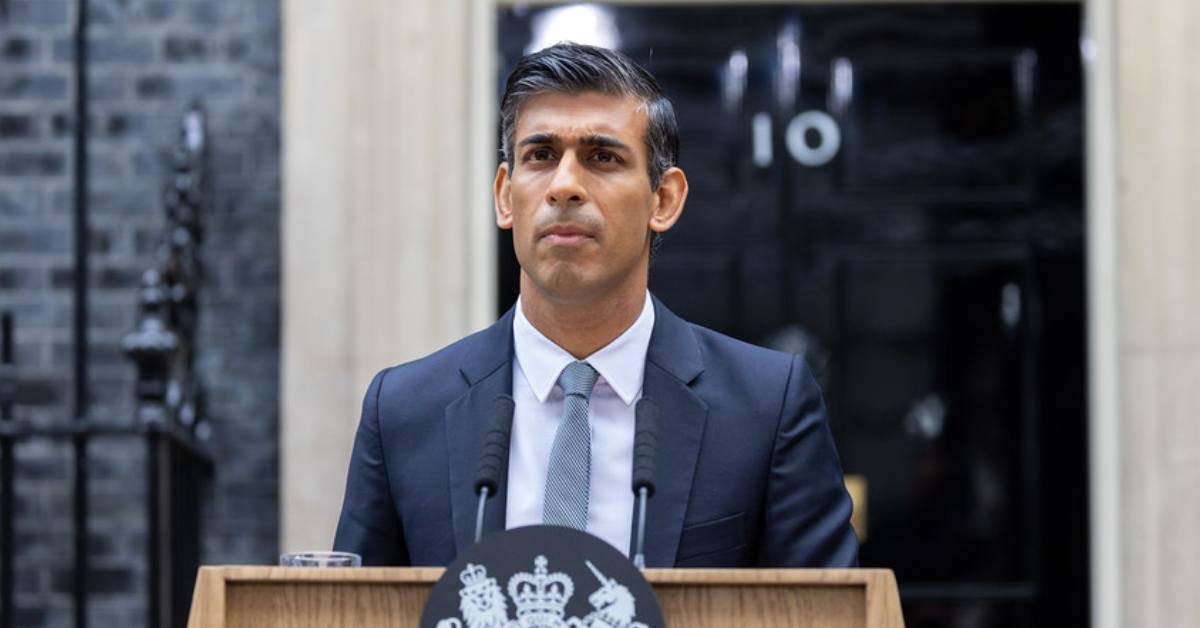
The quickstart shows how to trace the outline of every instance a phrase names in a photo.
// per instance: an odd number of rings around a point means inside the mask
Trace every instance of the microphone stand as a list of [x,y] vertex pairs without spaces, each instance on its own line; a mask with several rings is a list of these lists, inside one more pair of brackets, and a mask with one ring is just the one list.
[[490,495],[489,486],[482,486],[480,490],[477,511],[475,527],[474,542],[477,543],[481,540],[486,502]]
[[645,569],[644,546],[644,540],[646,511],[648,495],[648,491],[647,487],[643,486],[638,489],[638,519],[636,543],[636,551],[633,559],[633,563],[636,568],[640,570]]
[[500,395],[494,401],[480,457],[478,476],[474,486],[479,498],[476,517],[474,541],[478,543],[482,536],[486,501],[496,493],[507,469],[509,442],[515,405],[513,399],[508,395]]
[[637,497],[637,522],[635,552],[633,558],[633,565],[640,570],[645,569],[644,543],[645,537],[647,503],[649,497],[653,495],[655,488],[655,467],[657,451],[657,428],[659,409],[656,403],[648,397],[641,397],[635,408],[635,430],[632,483],[632,488]]

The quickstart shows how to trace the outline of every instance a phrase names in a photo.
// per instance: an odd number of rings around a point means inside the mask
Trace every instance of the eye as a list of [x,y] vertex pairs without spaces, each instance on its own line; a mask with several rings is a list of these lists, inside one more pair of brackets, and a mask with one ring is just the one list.
[[533,161],[542,161],[552,159],[553,157],[552,151],[548,148],[544,147],[539,147],[533,149],[526,154],[526,160]]
[[620,160],[614,153],[603,150],[594,152],[591,158],[595,161],[602,163],[614,163]]

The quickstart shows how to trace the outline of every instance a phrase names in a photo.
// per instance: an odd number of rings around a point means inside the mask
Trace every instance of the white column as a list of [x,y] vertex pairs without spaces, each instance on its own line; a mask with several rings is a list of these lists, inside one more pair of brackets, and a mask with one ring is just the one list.
[[1090,209],[1093,377],[1092,381],[1094,624],[1101,627],[1130,626],[1184,627],[1200,625],[1200,454],[1200,209],[1200,75],[1193,62],[1200,58],[1200,5],[1192,0],[1092,0],[1088,5],[1097,55],[1092,74],[1090,144]]
[[1200,625],[1200,437],[1200,213],[1200,68],[1200,5],[1193,0],[1119,0],[1116,11],[1118,110],[1118,247],[1120,299],[1120,343],[1122,467],[1121,502],[1123,617],[1127,626],[1183,627]]
[[437,0],[373,1],[284,0],[284,260],[281,419],[281,546],[282,550],[330,548],[362,397],[373,374],[382,367],[417,358],[492,322],[495,306],[495,254],[490,182],[494,171],[493,12],[490,5]]

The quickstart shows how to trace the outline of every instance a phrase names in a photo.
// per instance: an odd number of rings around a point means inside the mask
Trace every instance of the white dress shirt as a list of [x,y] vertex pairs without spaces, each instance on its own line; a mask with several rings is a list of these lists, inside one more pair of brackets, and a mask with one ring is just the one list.
[[[629,553],[634,500],[631,487],[633,446],[635,427],[635,402],[641,397],[646,356],[654,322],[654,310],[648,291],[641,313],[631,326],[609,344],[584,359],[599,373],[589,403],[589,420],[591,428],[591,464],[587,529],[625,554]],[[518,298],[513,325],[514,342],[513,395],[515,406],[507,482],[506,529],[542,523],[544,494],[550,454],[563,409],[564,395],[557,381],[563,370],[575,358],[538,331],[524,315],[522,303]]]

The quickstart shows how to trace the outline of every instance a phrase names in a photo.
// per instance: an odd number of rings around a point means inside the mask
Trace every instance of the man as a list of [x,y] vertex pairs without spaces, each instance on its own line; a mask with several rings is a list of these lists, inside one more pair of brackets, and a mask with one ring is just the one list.
[[503,155],[493,186],[497,226],[510,230],[521,269],[519,301],[498,323],[424,358],[379,372],[367,390],[334,548],[361,554],[365,564],[445,565],[472,544],[476,497],[472,490],[486,420],[495,397],[511,393],[516,405],[507,478],[485,514],[491,530],[543,523],[577,526],[629,553],[634,499],[630,486],[635,401],[646,395],[660,406],[657,488],[647,511],[646,562],[649,567],[783,566],[794,567],[848,567],[856,563],[857,543],[848,522],[851,508],[816,384],[800,358],[745,344],[683,321],[650,296],[647,286],[652,241],[680,219],[689,188],[684,172],[676,166],[678,142],[674,111],[651,75],[619,53],[589,46],[560,44],[523,58],[509,77],[501,109]]

